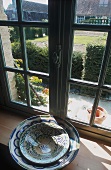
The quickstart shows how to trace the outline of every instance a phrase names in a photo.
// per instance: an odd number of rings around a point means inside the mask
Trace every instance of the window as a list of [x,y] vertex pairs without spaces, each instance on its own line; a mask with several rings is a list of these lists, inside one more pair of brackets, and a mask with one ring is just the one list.
[[[26,112],[32,114],[50,113],[54,115],[66,118],[77,127],[80,132],[90,136],[97,137],[103,140],[110,141],[111,135],[110,131],[111,127],[110,123],[111,117],[111,100],[110,63],[111,65],[110,56],[110,42],[111,34],[110,25],[102,25],[86,23],[76,23],[77,14],[80,13],[79,8],[83,1],[77,1],[78,5],[75,0],[67,1],[68,0],[63,1],[49,0],[47,4],[38,2],[17,0],[15,5],[11,4],[5,9],[6,13],[5,14],[2,6],[1,10],[3,14],[0,19],[0,30],[1,38],[0,45],[1,59],[0,57],[1,71],[0,77],[1,83],[1,87],[4,91],[4,95],[1,93],[3,99],[2,104],[17,110]],[[96,121],[94,121],[100,117],[95,113],[99,105],[107,111],[107,115],[102,115],[104,120],[100,124]],[[17,20],[6,20],[11,11],[11,7],[15,7],[17,14]],[[85,1],[81,8],[86,11],[87,2]],[[35,6],[40,10],[41,11],[35,12]],[[94,12],[91,16],[97,15]],[[91,10],[91,3],[89,7]],[[92,10],[94,7],[92,4]]]
[[107,7],[108,5],[108,0],[100,0],[99,5],[100,6]]
[[86,18],[83,16],[77,16],[77,23],[81,23],[81,21],[82,21]]

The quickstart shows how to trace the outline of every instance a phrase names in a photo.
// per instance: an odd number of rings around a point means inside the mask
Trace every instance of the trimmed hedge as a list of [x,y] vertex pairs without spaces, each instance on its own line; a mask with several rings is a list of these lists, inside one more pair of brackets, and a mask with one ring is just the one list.
[[[85,68],[85,72],[84,79],[85,80],[96,82],[98,82],[99,72],[100,74],[101,63],[103,58],[105,47],[101,45],[91,45],[91,44],[87,46],[86,51],[87,51],[86,54]],[[111,86],[111,56],[109,62],[109,63],[106,74],[105,83],[106,84],[110,84]]]
[[[91,44],[87,46],[86,51],[87,51],[86,54],[85,68],[85,72],[84,79],[85,80],[96,82],[98,82],[98,80],[100,72],[101,65],[104,53],[105,47],[101,45],[91,45]],[[111,85],[111,56],[109,62],[106,73],[106,77],[104,83],[105,84]],[[93,90],[87,91],[85,89],[85,93],[91,96],[95,96],[95,93],[96,91],[92,89]],[[101,97],[102,98],[109,98],[110,96],[111,95],[107,92],[102,92]]]
[[103,56],[104,50],[104,46],[100,45],[93,45],[89,44],[86,48],[86,54],[85,67],[85,71],[84,80],[96,82],[98,82],[98,78],[101,66],[101,64]]
[[72,57],[72,65],[71,76],[72,78],[81,79],[82,78],[83,64],[83,54],[80,52],[75,52],[77,51],[73,52]]
[[[30,27],[25,27],[25,36],[26,40],[31,40],[38,37],[43,37],[43,34],[48,35],[48,28],[44,28]],[[19,41],[20,37],[19,32],[19,27],[14,27],[10,26],[9,28],[10,34],[10,39],[12,43],[15,42]]]
[[[34,44],[30,42],[27,42],[26,45],[27,52],[28,64],[29,69],[32,70],[37,71],[44,72],[48,73],[49,67],[49,63],[48,48],[46,47],[39,47]],[[72,66],[71,77],[79,79],[81,79],[82,75],[83,67],[83,58],[82,53],[78,52],[74,52],[72,55]],[[12,44],[12,52],[14,59],[19,59],[15,62],[21,67],[23,67],[23,64],[21,58],[22,60],[22,56],[20,44],[19,42],[16,42]]]
[[[28,62],[28,66],[30,70],[38,71],[43,72],[44,72],[48,73],[49,65],[48,49],[47,47],[42,47],[42,48],[37,46],[30,42],[27,42],[26,45],[27,54]],[[22,56],[20,44],[19,42],[16,42],[12,44],[12,52],[14,59],[22,59]],[[21,62],[21,66],[22,68],[22,64]]]

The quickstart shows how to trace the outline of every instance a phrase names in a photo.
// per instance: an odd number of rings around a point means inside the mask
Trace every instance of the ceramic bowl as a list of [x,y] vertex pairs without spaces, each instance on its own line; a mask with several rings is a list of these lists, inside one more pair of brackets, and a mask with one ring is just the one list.
[[[19,124],[18,125],[12,132],[10,136],[9,143],[9,150],[12,157],[18,165],[19,165],[25,169],[30,170],[57,170],[62,168],[66,166],[74,160],[78,153],[80,146],[80,141],[79,134],[75,127],[70,123],[68,121],[64,120],[61,118],[50,115],[51,116],[42,115],[38,115],[40,116],[33,116],[26,119]],[[69,148],[65,155],[55,162],[50,164],[43,165],[37,164],[32,163],[25,158],[21,153],[19,145],[20,138],[23,131],[27,129],[29,127],[37,123],[41,123],[42,122],[46,122],[50,123],[53,122],[61,126],[67,132],[69,136],[70,144]]]
[[60,126],[55,123],[51,123],[41,122],[43,123],[38,123],[33,125],[22,132],[19,143],[21,152],[29,161],[40,164],[46,164],[54,162],[61,158],[67,151],[69,147],[69,137],[66,131]]

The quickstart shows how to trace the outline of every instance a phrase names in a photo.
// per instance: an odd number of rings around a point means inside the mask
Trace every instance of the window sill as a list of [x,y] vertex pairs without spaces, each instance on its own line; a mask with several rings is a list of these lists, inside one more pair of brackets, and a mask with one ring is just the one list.
[[[74,170],[72,169],[79,170],[89,169],[93,170],[97,169],[100,170],[111,169],[111,146],[108,146],[99,142],[96,142],[80,137],[80,141],[81,141],[80,145],[80,149],[77,156],[76,157],[70,164],[63,168],[63,170]],[[19,114],[15,114],[11,112],[5,110],[1,110],[0,113],[0,143],[1,143],[8,146],[8,143],[10,135],[13,129],[22,121],[28,117]]]

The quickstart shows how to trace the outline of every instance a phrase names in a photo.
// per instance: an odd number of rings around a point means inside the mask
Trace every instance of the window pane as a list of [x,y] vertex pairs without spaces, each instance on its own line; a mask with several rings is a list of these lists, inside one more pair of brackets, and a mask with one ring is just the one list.
[[30,70],[43,72],[48,73],[49,71],[49,64],[48,47],[48,29],[46,28],[29,27],[28,27],[25,28],[26,42],[27,55],[28,61],[28,69]]
[[23,20],[28,21],[38,21],[47,22],[48,20],[48,0],[38,0],[40,1],[36,0],[29,0],[27,1],[23,1],[22,5],[23,13]]
[[75,22],[81,24],[85,23],[88,24],[106,25],[110,25],[110,18],[111,14],[110,5],[108,5],[108,0],[92,1],[77,0],[76,17]]
[[49,112],[49,84],[48,80],[39,78],[40,77],[34,76],[30,76],[29,79],[30,92],[31,98],[31,104],[32,106],[37,108],[37,109]]
[[85,31],[75,31],[74,42],[72,56],[72,64],[71,77],[73,78],[90,81],[94,82],[98,82],[98,78],[101,66],[101,64],[105,47],[107,35],[108,34],[103,32]]
[[106,75],[104,84],[110,85],[111,87],[111,54],[110,56],[108,66],[106,71]]
[[91,88],[79,86],[77,85],[70,84],[69,98],[68,101],[68,111],[67,116],[72,119],[77,120],[81,122],[89,123],[89,118],[88,116],[89,114],[87,109],[92,107],[94,101],[95,93],[96,95],[96,90]]
[[98,111],[96,119],[97,119],[95,123],[96,124],[99,126],[109,129],[111,129],[111,92],[103,91],[102,90],[101,96],[99,102],[99,106],[103,109],[99,111]]
[[17,102],[21,104],[26,104],[27,100],[26,102],[26,91],[25,84],[24,75],[19,73],[9,72],[7,70],[7,79],[9,87],[10,97],[12,101]]
[[14,27],[10,26],[9,27],[5,26],[0,26],[0,32],[2,41],[3,51],[4,55],[5,65],[13,68],[15,67],[21,69],[23,69],[23,61],[21,51],[20,40],[19,33],[19,29],[18,27]]
[[0,15],[0,20],[10,20],[15,21],[13,20],[18,20],[17,11],[16,4],[16,0],[0,0],[0,12],[2,12],[2,15]]

